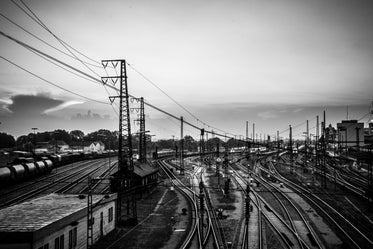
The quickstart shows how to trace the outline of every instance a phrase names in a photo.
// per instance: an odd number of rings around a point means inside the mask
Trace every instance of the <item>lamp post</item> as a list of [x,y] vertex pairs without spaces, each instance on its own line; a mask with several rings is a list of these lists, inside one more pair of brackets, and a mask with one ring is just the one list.
[[35,154],[36,140],[36,130],[38,130],[38,128],[34,127],[30,129],[34,130],[33,131],[33,135],[34,133],[33,138],[33,152],[35,158]]

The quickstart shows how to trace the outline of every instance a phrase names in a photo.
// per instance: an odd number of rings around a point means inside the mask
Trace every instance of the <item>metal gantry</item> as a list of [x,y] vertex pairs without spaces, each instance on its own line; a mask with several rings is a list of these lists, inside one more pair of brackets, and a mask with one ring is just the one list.
[[132,108],[134,109],[138,111],[139,111],[139,113],[136,120],[134,121],[138,122],[139,127],[140,127],[138,135],[139,135],[139,160],[141,163],[145,163],[146,161],[146,140],[145,121],[145,117],[144,102],[144,98],[142,97],[140,98],[132,98],[135,100],[139,102],[140,103],[140,107],[138,108]]
[[183,118],[181,115],[180,120],[181,122],[180,127],[181,125],[180,137],[180,174],[183,175],[184,175],[184,160],[183,162],[184,154],[184,140],[183,129],[184,121],[183,123]]
[[290,124],[289,127],[289,146],[288,144],[290,155],[290,173],[293,174],[293,166],[294,168],[293,162],[294,164],[293,159],[293,145],[292,132],[292,128]]
[[93,245],[93,205],[92,186],[92,180],[91,176],[88,176],[88,187],[87,192],[88,190],[87,199],[87,247],[88,249],[92,247]]
[[137,217],[135,193],[131,193],[131,189],[133,185],[134,170],[132,144],[130,113],[128,88],[127,79],[126,61],[122,59],[120,60],[103,60],[102,63],[105,69],[109,63],[115,71],[118,65],[120,66],[120,72],[119,76],[114,76],[102,77],[103,84],[105,85],[109,82],[115,85],[119,80],[120,87],[119,96],[110,96],[109,98],[112,104],[117,97],[119,100],[119,132],[118,155],[118,171],[112,180],[111,185],[112,190],[118,193],[117,208],[117,223],[127,223],[127,221],[131,223],[137,223]]

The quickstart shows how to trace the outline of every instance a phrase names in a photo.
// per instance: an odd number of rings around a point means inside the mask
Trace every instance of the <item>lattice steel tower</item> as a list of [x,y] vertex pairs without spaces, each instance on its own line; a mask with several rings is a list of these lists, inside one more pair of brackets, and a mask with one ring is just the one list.
[[120,69],[120,76],[114,76],[102,77],[102,81],[105,85],[110,80],[112,84],[116,84],[119,79],[120,87],[120,91],[118,96],[110,96],[109,99],[113,103],[116,98],[119,98],[119,132],[118,155],[118,170],[111,182],[111,189],[118,193],[117,208],[117,223],[123,223],[127,224],[132,223],[137,223],[137,218],[135,194],[130,190],[133,186],[134,172],[131,129],[130,120],[130,114],[129,99],[127,79],[126,60],[103,60],[102,65],[106,68],[110,62],[115,71],[119,63]]
[[146,162],[146,140],[145,121],[144,101],[144,98],[142,97],[140,98],[133,98],[136,100],[140,102],[140,108],[133,108],[135,109],[139,109],[139,112],[138,119],[134,120],[138,122],[140,127],[139,132],[139,161],[142,163]]

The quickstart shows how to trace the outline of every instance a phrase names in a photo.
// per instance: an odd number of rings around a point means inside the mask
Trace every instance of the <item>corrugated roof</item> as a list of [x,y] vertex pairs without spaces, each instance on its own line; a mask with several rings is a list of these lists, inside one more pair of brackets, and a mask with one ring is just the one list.
[[135,165],[134,169],[134,173],[139,176],[142,177],[149,175],[159,170],[153,167],[147,163],[141,163],[143,164]]
[[[0,211],[0,232],[32,232],[42,228],[61,219],[79,211],[87,207],[87,198],[79,198],[79,195],[75,195],[57,194],[53,193],[48,195],[2,209]],[[105,195],[93,195],[93,204],[99,202]]]

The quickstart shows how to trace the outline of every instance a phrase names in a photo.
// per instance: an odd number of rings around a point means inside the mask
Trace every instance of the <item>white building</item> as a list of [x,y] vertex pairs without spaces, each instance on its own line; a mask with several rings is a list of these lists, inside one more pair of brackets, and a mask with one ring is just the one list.
[[[82,195],[50,194],[26,202],[5,208],[0,210],[0,249],[51,249],[55,248],[78,249],[87,249],[87,195]],[[95,242],[115,228],[115,216],[116,194],[110,195],[93,195],[92,201],[93,205],[93,215],[94,219],[93,228],[93,242]]]
[[105,146],[102,142],[98,141],[94,141],[96,142],[89,142],[85,143],[84,147],[83,149],[84,153],[96,153],[100,154],[104,152],[105,148]]

